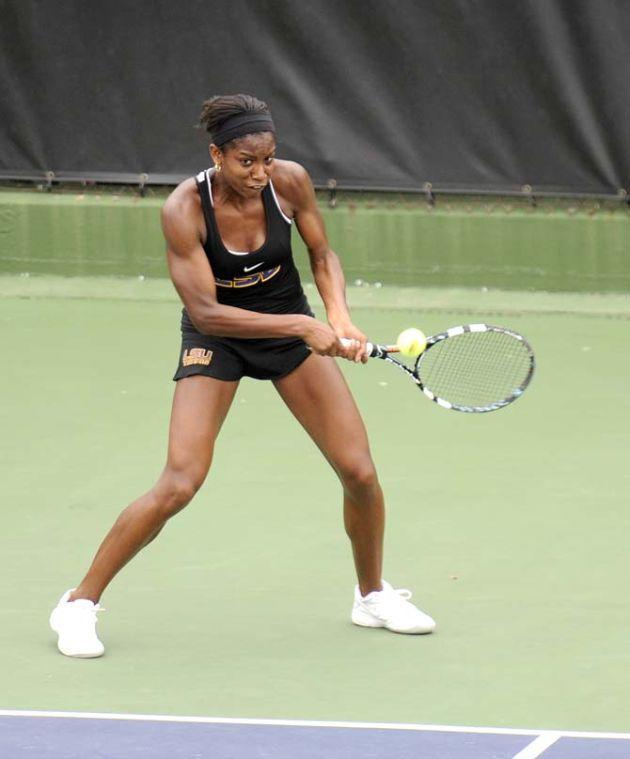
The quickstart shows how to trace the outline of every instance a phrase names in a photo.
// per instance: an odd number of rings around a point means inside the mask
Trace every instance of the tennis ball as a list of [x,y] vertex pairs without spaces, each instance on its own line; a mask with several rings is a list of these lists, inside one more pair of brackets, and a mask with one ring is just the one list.
[[400,333],[397,339],[396,344],[403,356],[410,357],[417,357],[426,349],[426,336],[421,330],[414,328],[408,328]]

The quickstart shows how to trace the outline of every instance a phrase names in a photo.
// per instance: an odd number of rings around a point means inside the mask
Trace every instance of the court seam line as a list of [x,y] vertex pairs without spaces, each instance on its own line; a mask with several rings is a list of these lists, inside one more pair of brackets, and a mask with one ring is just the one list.
[[[474,306],[469,307],[442,305],[438,306],[394,305],[381,305],[376,304],[356,304],[352,306],[352,310],[413,311],[424,313],[442,313],[499,316],[530,317],[561,316],[575,316],[581,318],[596,318],[625,321],[630,320],[630,315],[624,311],[611,311],[605,312],[570,310],[554,309],[520,309],[507,307],[503,308],[486,308]],[[57,294],[51,293],[39,294],[0,291],[0,299],[7,300],[37,300],[41,299],[52,300],[85,300],[103,302],[119,301],[139,303],[178,304],[178,300],[169,296],[138,296],[132,293],[120,296],[112,295],[88,294]]]
[[553,735],[559,738],[588,738],[612,740],[630,740],[630,733],[550,730],[544,731],[532,729],[447,725],[400,723],[326,721],[292,720],[253,718],[204,717],[198,716],[110,713],[90,712],[19,710],[0,710],[0,716],[17,717],[89,719],[212,724],[308,727],[395,730],[406,730],[410,731],[533,736],[538,738],[542,735]]
[[511,759],[536,759],[542,755],[547,749],[553,745],[565,735],[555,731],[548,731],[539,735],[533,742],[529,744],[515,755]]

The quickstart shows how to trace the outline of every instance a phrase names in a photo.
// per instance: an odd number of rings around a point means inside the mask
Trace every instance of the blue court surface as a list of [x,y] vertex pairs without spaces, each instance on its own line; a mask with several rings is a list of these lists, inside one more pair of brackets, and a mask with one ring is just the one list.
[[142,715],[0,711],[0,758],[5,759],[84,759],[88,757],[107,759],[339,759],[533,759],[630,759],[630,734],[612,733],[586,733],[443,726],[230,719]]

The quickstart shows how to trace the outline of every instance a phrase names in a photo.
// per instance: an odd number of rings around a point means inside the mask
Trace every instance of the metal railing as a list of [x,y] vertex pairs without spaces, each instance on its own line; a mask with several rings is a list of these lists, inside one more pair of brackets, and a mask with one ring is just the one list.
[[[330,206],[334,208],[339,193],[363,193],[398,194],[424,196],[427,202],[433,206],[439,196],[511,197],[525,199],[535,205],[537,199],[555,198],[562,199],[616,201],[630,205],[630,192],[624,188],[619,188],[614,191],[589,190],[571,191],[561,187],[547,187],[524,184],[520,186],[510,185],[493,188],[482,188],[471,185],[448,185],[425,181],[413,187],[397,187],[385,185],[357,185],[332,178],[324,180],[315,178],[314,185],[317,190],[328,192]],[[191,175],[183,174],[164,174],[105,172],[62,172],[46,171],[14,172],[0,171],[0,183],[32,183],[44,191],[51,191],[56,185],[79,184],[83,186],[114,185],[134,186],[143,197],[148,186],[174,186]]]

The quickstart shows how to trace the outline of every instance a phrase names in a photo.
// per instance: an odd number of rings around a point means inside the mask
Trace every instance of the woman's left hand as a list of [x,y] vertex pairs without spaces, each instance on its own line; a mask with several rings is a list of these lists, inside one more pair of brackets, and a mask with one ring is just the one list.
[[352,340],[353,344],[347,350],[346,358],[351,361],[366,363],[368,359],[366,347],[367,337],[363,332],[353,325],[351,321],[345,321],[343,322],[330,322],[331,326],[339,338],[344,338]]

